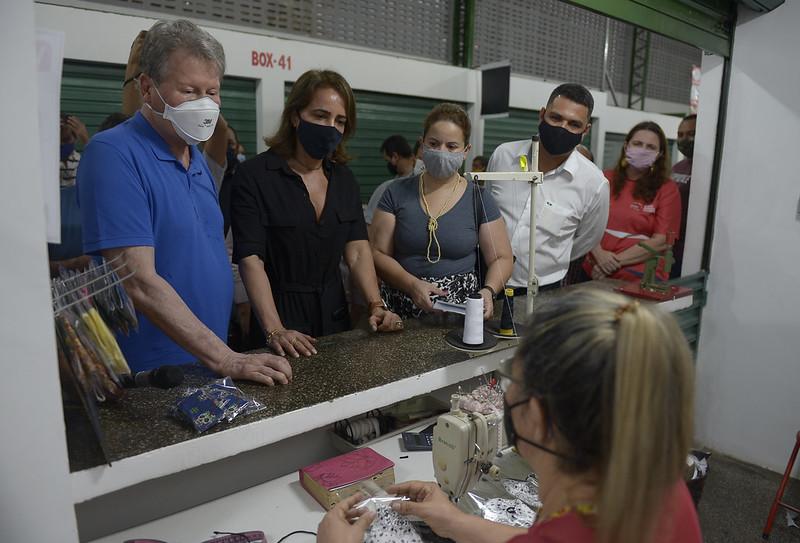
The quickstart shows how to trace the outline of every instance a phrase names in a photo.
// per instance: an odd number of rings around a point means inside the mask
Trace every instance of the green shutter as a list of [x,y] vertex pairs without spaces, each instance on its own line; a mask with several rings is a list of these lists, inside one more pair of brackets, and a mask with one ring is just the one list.
[[670,284],[681,286],[689,287],[693,289],[693,302],[690,307],[673,313],[691,348],[696,354],[700,334],[700,330],[702,311],[706,303],[707,295],[706,287],[708,279],[708,273],[703,270],[695,274],[671,280]]
[[538,115],[538,110],[515,109],[511,108],[508,117],[492,118],[486,119],[484,123],[483,155],[488,159],[494,151],[496,147],[505,142],[529,139],[538,131],[537,127],[539,122]]
[[233,77],[225,77],[221,89],[221,96],[222,104],[221,111],[227,123],[236,130],[241,144],[245,147],[245,154],[249,157],[255,156],[263,146],[263,142],[258,142],[257,135],[256,80]]
[[91,137],[102,122],[109,114],[121,111],[122,89],[121,85],[124,80],[125,69],[124,65],[80,62],[65,60],[63,66],[61,90],[61,113],[77,116],[86,126]]
[[[539,110],[532,110],[511,108],[507,117],[486,119],[484,124],[483,155],[488,159],[494,151],[496,147],[505,142],[529,139],[538,132],[539,116]],[[589,132],[584,137],[582,144],[591,149],[592,127]],[[596,118],[592,118],[592,126],[596,123]]]
[[[98,127],[108,115],[121,110],[122,90],[121,85],[124,79],[125,67],[122,65],[64,60],[61,90],[61,112],[79,117],[86,125],[90,135],[94,135]],[[225,76],[221,90],[222,112],[228,122],[236,129],[248,155],[253,156],[258,148],[256,137],[256,81]]]
[[362,200],[366,202],[376,187],[391,177],[379,149],[382,142],[390,135],[399,134],[405,137],[413,148],[416,141],[422,135],[424,119],[433,107],[442,101],[438,100],[362,91],[355,91],[357,107],[357,127],[354,135],[347,145],[348,152],[353,158],[350,165],[361,187]]

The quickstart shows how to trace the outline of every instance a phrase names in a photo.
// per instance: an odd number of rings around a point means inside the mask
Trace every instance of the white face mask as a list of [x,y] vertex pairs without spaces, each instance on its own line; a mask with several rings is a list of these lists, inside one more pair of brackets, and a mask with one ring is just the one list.
[[173,107],[166,103],[155,85],[154,86],[155,91],[164,104],[164,109],[163,113],[154,110],[150,105],[146,104],[154,113],[171,122],[177,134],[189,145],[194,145],[208,140],[213,133],[219,116],[219,107],[209,96],[184,102],[177,107]]

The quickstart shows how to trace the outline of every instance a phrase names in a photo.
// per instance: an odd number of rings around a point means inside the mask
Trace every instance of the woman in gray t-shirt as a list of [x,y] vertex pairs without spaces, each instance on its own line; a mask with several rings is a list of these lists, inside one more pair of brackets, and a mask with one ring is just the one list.
[[[433,310],[431,296],[441,296],[451,302],[464,303],[468,295],[478,290],[484,299],[484,316],[488,319],[493,311],[493,296],[502,290],[512,271],[512,253],[505,226],[491,194],[468,182],[457,172],[469,150],[470,122],[464,110],[455,104],[440,104],[431,111],[425,120],[423,139],[423,160],[426,169],[421,174],[398,180],[390,185],[381,199],[370,227],[370,233],[376,269],[383,282],[381,293],[391,310],[405,318]],[[487,270],[483,285],[479,285],[476,273],[476,247],[479,242]]]

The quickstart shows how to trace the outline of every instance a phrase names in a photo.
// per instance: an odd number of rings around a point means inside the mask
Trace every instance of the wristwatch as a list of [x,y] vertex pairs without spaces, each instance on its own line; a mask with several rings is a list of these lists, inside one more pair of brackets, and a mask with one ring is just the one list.
[[497,294],[495,290],[489,285],[488,284],[484,284],[481,289],[481,290],[484,289],[488,290],[490,292],[493,299],[496,298]]

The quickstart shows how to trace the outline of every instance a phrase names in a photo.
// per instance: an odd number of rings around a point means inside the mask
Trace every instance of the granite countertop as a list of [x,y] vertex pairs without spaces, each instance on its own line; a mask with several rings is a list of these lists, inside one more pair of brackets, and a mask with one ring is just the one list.
[[[186,366],[184,385],[172,390],[150,388],[130,389],[121,401],[99,405],[99,416],[109,461],[113,462],[205,435],[276,416],[418,375],[464,361],[473,355],[450,348],[444,341],[445,333],[463,326],[459,316],[433,316],[417,321],[407,321],[404,332],[377,334],[359,329],[318,339],[318,355],[291,360],[294,376],[290,385],[270,387],[244,381],[236,381],[239,388],[265,405],[266,409],[251,415],[239,417],[230,424],[220,424],[203,434],[198,434],[186,424],[171,416],[169,412],[185,386],[198,386],[216,377],[202,366]],[[103,457],[92,436],[85,415],[80,415],[81,410],[65,406],[70,467],[72,473],[104,464]],[[537,306],[553,297],[582,285],[541,293],[536,300]],[[507,349],[516,345],[517,341],[500,341],[496,349]],[[524,310],[525,298],[515,299],[518,316]],[[379,406],[365,406],[365,410]]]

